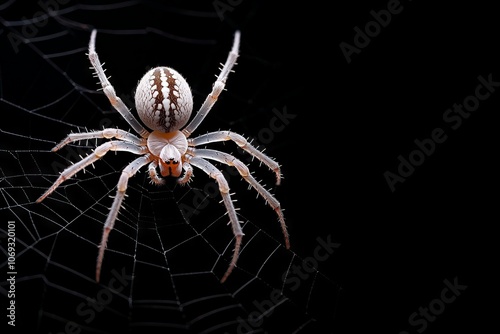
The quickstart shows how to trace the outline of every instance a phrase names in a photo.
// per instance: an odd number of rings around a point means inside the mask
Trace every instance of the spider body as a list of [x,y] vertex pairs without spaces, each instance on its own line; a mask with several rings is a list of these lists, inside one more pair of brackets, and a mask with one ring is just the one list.
[[164,132],[170,132],[181,129],[189,121],[193,107],[193,100],[191,91],[189,86],[185,79],[176,70],[166,67],[157,67],[148,71],[139,82],[135,95],[135,100],[137,112],[140,118],[148,128]]
[[188,148],[188,143],[184,134],[179,131],[175,131],[166,133],[159,131],[153,131],[149,136],[147,140],[147,146],[152,155],[157,159],[159,166],[161,175],[164,177],[168,176],[179,177],[182,173],[182,156],[184,156]]
[[236,62],[238,55],[240,36],[238,30],[235,34],[232,48],[209,94],[195,115],[189,122],[194,105],[191,90],[185,79],[174,69],[167,67],[156,67],[148,71],[139,82],[135,94],[136,109],[139,117],[146,127],[137,120],[118,96],[105,74],[95,49],[96,30],[92,30],[88,56],[105,94],[113,106],[139,136],[120,129],[105,129],[97,131],[70,134],[51,150],[56,151],[70,143],[90,139],[102,138],[110,140],[96,147],[91,154],[64,170],[55,182],[36,202],[41,202],[66,180],[103,157],[108,151],[117,151],[128,152],[139,156],[123,169],[117,185],[116,194],[104,225],[96,266],[96,281],[99,282],[102,264],[109,235],[113,228],[126,193],[128,181],[141,168],[147,165],[150,178],[153,183],[160,185],[164,183],[163,177],[175,177],[180,185],[190,182],[193,172],[193,167],[197,167],[217,182],[235,239],[233,254],[227,270],[221,279],[223,283],[236,266],[242,241],[243,233],[231,196],[228,183],[221,172],[210,160],[236,168],[241,177],[257,192],[276,213],[284,235],[286,248],[290,247],[288,234],[280,204],[277,199],[252,176],[248,167],[237,158],[227,153],[211,149],[197,148],[214,142],[231,141],[267,166],[276,176],[276,184],[280,183],[281,173],[279,164],[249,143],[242,135],[229,131],[215,131],[194,137],[190,137],[207,115],[223,90],[228,76]]

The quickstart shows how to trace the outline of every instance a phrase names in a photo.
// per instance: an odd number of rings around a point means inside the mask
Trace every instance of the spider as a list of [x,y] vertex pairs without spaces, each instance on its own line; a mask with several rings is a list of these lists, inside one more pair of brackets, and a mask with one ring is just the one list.
[[165,183],[164,177],[175,177],[180,185],[184,185],[190,181],[193,174],[193,167],[199,168],[216,181],[234,234],[235,243],[232,257],[228,267],[220,281],[224,283],[237,264],[242,241],[243,232],[232,200],[228,183],[219,169],[209,160],[235,167],[241,177],[262,196],[268,205],[276,212],[284,237],[286,249],[290,248],[289,237],[279,201],[254,178],[245,164],[230,154],[216,150],[196,147],[216,142],[233,141],[239,147],[268,167],[276,176],[276,185],[280,185],[281,173],[279,164],[252,145],[242,135],[229,131],[216,131],[190,138],[191,134],[195,131],[209,113],[225,86],[227,78],[237,60],[240,41],[240,31],[235,32],[232,48],[209,94],[192,120],[188,124],[193,108],[193,98],[190,87],[184,78],[173,68],[161,66],[150,69],[138,83],[135,94],[135,106],[139,117],[146,126],[141,125],[116,93],[108,78],[95,50],[95,44],[97,31],[93,29],[90,37],[88,57],[103,90],[112,105],[139,136],[118,128],[107,128],[97,131],[70,134],[52,149],[54,153],[69,143],[92,139],[111,139],[93,149],[92,153],[64,170],[53,184],[36,202],[39,203],[52,193],[58,186],[81,170],[100,159],[109,151],[120,151],[129,152],[139,156],[124,168],[118,181],[116,194],[104,225],[96,266],[96,282],[99,283],[104,255],[109,235],[113,228],[126,193],[128,181],[141,168],[147,165],[150,179],[156,186]]

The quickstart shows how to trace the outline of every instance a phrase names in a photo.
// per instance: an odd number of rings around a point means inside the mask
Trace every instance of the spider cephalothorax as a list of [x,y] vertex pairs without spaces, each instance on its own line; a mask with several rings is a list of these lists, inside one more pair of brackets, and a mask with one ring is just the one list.
[[137,113],[145,125],[154,131],[149,131],[137,120],[118,96],[105,74],[95,49],[96,30],[92,30],[89,46],[89,59],[96,73],[104,92],[113,106],[125,119],[140,137],[120,129],[106,129],[99,131],[72,133],[51,150],[56,151],[72,142],[98,138],[113,139],[98,146],[91,154],[64,170],[56,181],[36,202],[40,202],[52,193],[61,183],[89,165],[100,159],[109,151],[126,151],[140,156],[123,169],[117,185],[117,192],[105,223],[96,266],[96,280],[99,281],[104,253],[109,235],[114,226],[119,210],[124,199],[129,179],[143,166],[148,165],[149,175],[153,183],[161,184],[165,181],[157,173],[158,168],[162,177],[176,177],[179,184],[187,183],[193,174],[193,166],[199,168],[216,181],[228,215],[235,238],[235,246],[230,265],[220,281],[225,281],[236,265],[241,245],[243,234],[230,194],[229,186],[221,171],[214,166],[209,160],[235,167],[242,178],[261,195],[278,216],[285,239],[285,246],[289,248],[289,239],[280,203],[251,174],[247,166],[237,158],[227,153],[210,149],[196,147],[222,141],[233,141],[242,149],[259,160],[276,174],[276,184],[280,183],[281,173],[278,163],[254,147],[242,135],[229,131],[216,131],[189,138],[206,116],[223,90],[228,76],[237,60],[241,33],[235,32],[233,46],[223,67],[209,94],[192,120],[188,124],[193,108],[193,99],[190,88],[185,79],[176,71],[168,67],[156,67],[148,71],[139,82],[136,90],[135,99]]

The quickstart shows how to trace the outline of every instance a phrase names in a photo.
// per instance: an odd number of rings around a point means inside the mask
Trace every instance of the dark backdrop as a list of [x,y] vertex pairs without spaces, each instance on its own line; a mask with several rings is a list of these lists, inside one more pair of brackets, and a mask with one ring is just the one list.
[[[320,273],[339,286],[333,314],[323,317],[318,327],[295,329],[297,333],[350,333],[373,332],[396,333],[452,333],[466,328],[470,332],[484,332],[497,313],[485,300],[496,304],[493,254],[498,202],[498,130],[494,115],[498,112],[500,83],[498,19],[492,4],[472,1],[437,5],[430,1],[338,1],[327,6],[319,2],[249,1],[208,1],[202,4],[145,1],[140,12],[137,6],[119,10],[73,13],[74,26],[61,11],[49,24],[67,26],[69,48],[82,60],[63,67],[85,87],[94,87],[83,55],[91,27],[100,29],[96,47],[118,91],[131,93],[146,67],[162,64],[177,68],[190,79],[198,106],[214,79],[214,61],[224,61],[236,28],[242,31],[241,57],[221,100],[202,126],[202,131],[227,128],[256,138],[279,115],[287,115],[284,129],[273,133],[263,146],[282,166],[284,178],[281,186],[273,189],[285,210],[293,251],[304,258],[312,255],[320,235],[340,244],[333,257],[319,267]],[[30,45],[18,44],[19,53],[12,52],[8,33],[22,33],[22,26],[12,26],[7,23],[33,17],[38,5],[23,7],[17,2],[6,2],[0,11],[2,48],[0,58],[2,126],[2,152],[33,149],[27,140],[14,144],[12,132],[56,142],[68,132],[62,125],[53,130],[13,108],[8,101],[30,108],[51,103],[57,95],[37,94],[39,85],[63,93],[64,87],[51,86],[49,61],[25,51]],[[243,213],[256,222],[263,213],[275,223],[262,202],[252,202],[255,195],[244,191],[238,201],[252,206]],[[107,35],[106,29],[144,28],[153,26],[189,41],[162,38],[151,28],[144,34]],[[18,305],[18,325],[33,325],[39,314],[26,312]],[[270,317],[264,330],[273,333],[284,333],[280,323]],[[11,205],[4,196],[2,224],[13,218]],[[68,123],[82,118],[78,115],[61,112]],[[35,72],[22,66],[27,62],[41,62]],[[89,98],[104,106],[103,96],[91,94]],[[127,125],[111,113],[110,119],[122,128]],[[47,153],[37,164],[41,166],[52,163]],[[269,229],[278,241],[281,233],[277,226]],[[98,117],[83,126],[99,127]],[[191,11],[205,15],[179,15]],[[50,149],[38,142],[36,149]],[[465,104],[460,115],[457,104]],[[26,173],[37,173],[27,165]],[[60,8],[75,6],[72,1]],[[262,176],[271,185],[272,177]]]

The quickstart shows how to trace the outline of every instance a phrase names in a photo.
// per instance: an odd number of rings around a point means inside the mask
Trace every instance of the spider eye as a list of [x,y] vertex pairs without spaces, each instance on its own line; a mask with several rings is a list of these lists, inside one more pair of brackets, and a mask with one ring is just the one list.
[[175,146],[171,144],[166,144],[162,149],[159,156],[162,161],[166,163],[171,161],[175,163],[178,163],[181,159],[181,155],[179,151]]
[[135,97],[136,108],[139,116],[146,126],[151,129],[169,133],[178,130],[184,126],[190,118],[193,107],[193,97],[189,86],[185,79],[176,71],[167,67],[156,67],[147,72],[139,82],[136,90]]

